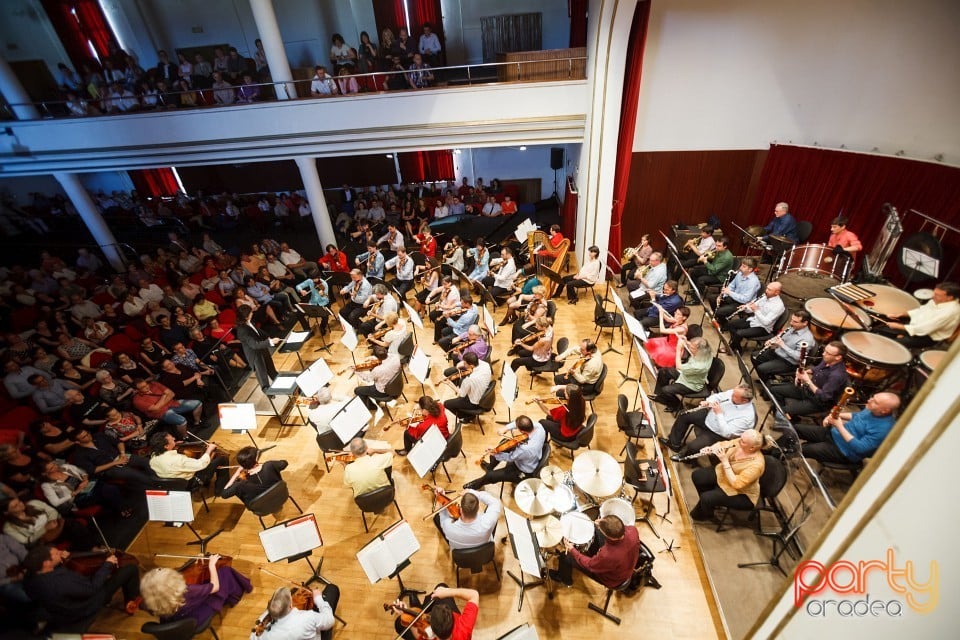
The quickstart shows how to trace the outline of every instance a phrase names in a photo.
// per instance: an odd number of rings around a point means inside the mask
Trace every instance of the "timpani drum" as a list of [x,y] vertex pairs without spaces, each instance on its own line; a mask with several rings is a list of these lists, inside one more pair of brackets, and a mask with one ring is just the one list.
[[847,347],[846,368],[851,377],[864,382],[877,384],[885,382],[900,370],[908,366],[912,360],[912,354],[907,348],[890,338],[862,331],[851,331],[841,336],[841,341]]
[[632,504],[627,500],[620,498],[611,498],[606,500],[601,504],[599,512],[600,517],[605,517],[609,515],[613,515],[619,518],[623,522],[625,526],[634,526],[636,521],[636,513]]
[[828,288],[846,281],[852,264],[849,255],[834,255],[833,248],[820,244],[807,244],[795,246],[784,252],[779,264],[777,280],[782,284],[783,291],[794,297],[804,299],[822,296]]
[[825,343],[835,339],[842,333],[849,330],[870,329],[871,321],[868,315],[864,312],[851,306],[847,308],[832,298],[812,298],[805,301],[804,308],[811,315],[810,328],[816,340],[821,343]]
[[875,284],[865,284],[862,288],[874,294],[872,297],[860,301],[856,303],[869,313],[888,318],[895,318],[906,315],[908,311],[919,307],[920,303],[914,296],[902,290],[892,286]]
[[934,290],[929,288],[921,288],[917,289],[913,292],[913,296],[922,303],[925,303],[933,298]]
[[930,375],[936,370],[945,358],[947,351],[943,350],[930,349],[919,354],[918,358],[919,364],[917,371],[922,375],[924,380],[928,379]]

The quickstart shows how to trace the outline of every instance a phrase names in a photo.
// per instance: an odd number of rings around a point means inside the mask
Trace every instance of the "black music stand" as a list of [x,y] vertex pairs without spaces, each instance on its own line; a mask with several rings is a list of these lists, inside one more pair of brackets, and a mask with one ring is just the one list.
[[545,265],[540,264],[538,268],[538,275],[541,274],[546,275],[547,279],[556,285],[556,289],[554,289],[549,298],[553,298],[562,286],[563,276],[558,272]]

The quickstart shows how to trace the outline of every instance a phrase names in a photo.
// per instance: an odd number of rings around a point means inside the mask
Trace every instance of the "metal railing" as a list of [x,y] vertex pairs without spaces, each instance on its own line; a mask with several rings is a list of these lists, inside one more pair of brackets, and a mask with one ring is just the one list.
[[[348,97],[355,95],[378,93],[393,93],[497,83],[540,82],[585,79],[585,56],[566,56],[545,60],[527,60],[435,67],[427,69],[434,75],[433,85],[421,89],[412,88],[404,77],[404,88],[389,88],[389,79],[412,74],[411,70],[395,70],[332,76],[325,76],[337,83],[337,93],[323,96],[312,96],[310,88],[315,78],[286,81],[276,81],[237,85],[217,89],[210,87],[185,91],[169,91],[156,94],[157,104],[144,107],[142,102],[143,94],[133,94],[139,104],[138,108],[125,111],[113,111],[108,107],[115,99],[104,94],[97,98],[83,98],[84,102],[96,110],[83,116],[71,113],[67,100],[49,100],[26,103],[9,103],[0,105],[0,120],[31,120],[16,118],[15,107],[33,106],[40,114],[40,119],[112,116],[176,108],[183,109],[226,107],[249,103],[235,100],[240,87],[257,87],[260,93],[254,103],[276,101],[280,95],[287,100]],[[355,79],[359,89],[357,93],[341,94],[339,80]],[[234,102],[225,104],[216,103],[214,97],[217,91],[229,91],[234,92]],[[183,104],[179,96],[192,95],[196,104]],[[552,63],[554,69],[546,70],[543,65]],[[171,97],[177,97],[177,103],[172,105]],[[556,72],[565,66],[562,73]]]

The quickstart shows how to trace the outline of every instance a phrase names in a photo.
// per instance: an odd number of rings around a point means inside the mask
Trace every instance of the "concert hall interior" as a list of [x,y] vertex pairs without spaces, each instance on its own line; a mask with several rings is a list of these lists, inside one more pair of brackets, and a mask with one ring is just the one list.
[[[0,4],[0,357],[5,367],[0,399],[0,640],[89,631],[121,638],[400,638],[426,638],[424,620],[443,638],[589,638],[603,631],[686,638],[947,635],[960,562],[948,541],[954,510],[936,500],[952,482],[947,454],[960,445],[957,343],[960,319],[960,131],[956,125],[959,4],[952,0],[881,1],[643,0],[6,0]],[[829,567],[864,561],[887,567],[847,590]],[[895,590],[896,567],[917,567],[908,591]],[[865,597],[884,611],[860,616],[852,603]]]

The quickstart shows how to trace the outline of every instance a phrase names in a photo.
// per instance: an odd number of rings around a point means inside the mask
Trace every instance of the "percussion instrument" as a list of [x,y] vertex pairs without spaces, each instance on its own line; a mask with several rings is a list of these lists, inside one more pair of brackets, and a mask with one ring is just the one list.
[[518,483],[514,495],[514,503],[525,513],[532,516],[543,516],[552,512],[552,498],[553,490],[548,487],[540,480],[536,478],[529,478]]
[[835,339],[843,332],[849,330],[870,329],[871,321],[868,315],[861,310],[853,307],[846,308],[833,298],[810,298],[804,302],[804,308],[811,315],[810,330],[818,342],[825,343]]
[[919,354],[918,359],[919,365],[916,370],[924,379],[928,379],[930,374],[932,374],[943,361],[948,351],[942,350],[932,349],[923,352]]
[[625,526],[634,526],[636,521],[636,513],[632,504],[627,500],[620,498],[609,498],[600,505],[600,517],[605,517],[609,515],[613,515],[619,518],[623,522]]
[[563,529],[559,518],[553,515],[548,515],[541,517],[533,518],[530,522],[531,528],[537,538],[540,548],[545,550],[557,547],[561,542],[563,535]]
[[832,248],[822,244],[806,244],[795,246],[784,253],[779,263],[777,279],[782,283],[783,291],[794,297],[804,299],[822,296],[827,289],[847,280],[851,266],[851,261],[848,255],[834,255]]
[[841,338],[842,343],[847,347],[846,366],[848,373],[855,379],[873,383],[882,383],[902,369],[908,366],[912,360],[912,354],[907,348],[890,338],[862,331],[852,331],[844,334]]
[[575,494],[571,488],[565,484],[560,484],[554,488],[550,501],[553,511],[562,514],[574,510],[577,506]]
[[589,450],[577,455],[572,466],[572,475],[575,485],[586,494],[593,496],[608,496],[614,494],[620,489],[623,479],[623,471],[616,459],[606,452]]
[[922,288],[914,291],[913,296],[919,301],[923,303],[927,302],[933,298],[933,289],[927,288]]
[[863,288],[875,294],[869,298],[856,303],[870,314],[890,318],[895,318],[906,315],[908,311],[919,307],[920,303],[910,294],[895,287],[886,285],[870,284]]
[[540,478],[546,486],[553,487],[558,484],[563,483],[565,474],[557,465],[546,465],[540,472]]
[[595,528],[594,522],[587,515],[577,512],[570,512],[561,516],[560,521],[563,537],[574,545],[587,545],[593,540]]

